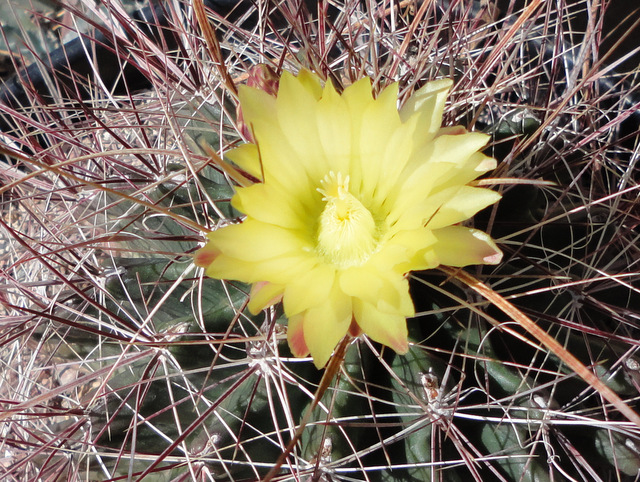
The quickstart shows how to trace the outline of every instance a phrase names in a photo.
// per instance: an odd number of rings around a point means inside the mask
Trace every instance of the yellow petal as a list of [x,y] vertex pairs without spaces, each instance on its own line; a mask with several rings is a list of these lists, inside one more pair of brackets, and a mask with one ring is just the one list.
[[[313,93],[306,88],[293,77],[289,76],[282,76],[277,99],[277,116],[270,121],[278,125],[284,136],[285,141],[291,148],[294,155],[284,168],[303,173],[296,175],[301,178],[308,176],[318,180],[328,172],[329,166],[320,141],[317,123],[317,116],[318,102]],[[279,176],[283,174],[282,169],[274,170],[274,175]],[[272,143],[271,139],[265,138],[262,141]],[[277,151],[278,145],[273,145],[273,152]]]
[[347,105],[350,129],[350,144],[352,151],[352,156],[349,173],[352,188],[359,192],[362,181],[363,167],[363,160],[359,151],[363,120],[363,113],[374,101],[371,88],[371,78],[365,77],[345,88],[341,97]]
[[[257,142],[253,148],[246,148],[246,153],[241,147],[238,153],[231,151],[226,155],[240,167],[247,166],[247,171],[265,182],[273,183],[285,189],[290,188],[299,193],[312,191],[316,188],[310,186],[305,164],[301,159],[305,160],[311,151],[300,150],[301,143],[309,142],[308,136],[313,137],[314,132],[310,131],[310,126],[315,126],[315,109],[316,101],[311,92],[289,74],[282,77],[277,99],[258,89],[241,86],[239,92],[242,111],[247,124]],[[312,156],[310,162],[321,163],[321,155]],[[308,116],[299,116],[300,109],[308,109]]]
[[495,203],[501,198],[500,194],[494,191],[487,189],[468,186],[463,186],[458,188],[451,188],[446,200],[429,220],[427,226],[430,229],[436,229],[447,226],[453,225],[468,219],[484,208]]
[[380,274],[374,269],[368,266],[361,267],[353,267],[343,270],[339,274],[339,281],[340,287],[345,294],[355,298],[361,298],[373,303],[378,298],[378,294],[381,290],[384,284]]
[[307,69],[303,69],[298,73],[297,77],[293,77],[293,75],[286,71],[284,72],[282,77],[284,77],[286,82],[294,79],[305,89],[317,100],[321,98],[322,94],[322,87],[319,78],[308,70]]
[[277,226],[249,219],[240,224],[232,225],[221,228],[209,234],[210,241],[227,256],[245,261],[257,261],[276,257],[291,253],[300,253],[304,249],[309,246],[310,242],[304,234]]
[[415,132],[415,140],[418,145],[428,142],[433,138],[440,128],[447,96],[453,84],[450,79],[442,79],[429,82],[412,94],[400,110],[400,115],[402,122],[406,122],[409,118],[413,116],[417,117],[417,124]]
[[254,283],[262,281],[267,281],[276,284],[286,284],[299,276],[313,267],[316,261],[305,255],[287,255],[263,260],[259,262],[247,261],[223,255],[219,255],[206,269],[206,275],[212,278],[234,280],[242,281],[246,283]]
[[325,302],[333,287],[336,271],[333,266],[325,264],[317,264],[314,268],[309,270],[298,277],[290,281],[285,288],[284,295],[284,309],[287,316],[293,316],[303,311],[316,306]]
[[403,276],[399,275],[385,277],[385,285],[377,300],[372,305],[377,307],[378,311],[396,313],[405,317],[411,317],[415,315],[414,305],[409,292],[409,284],[407,279]]
[[372,339],[395,350],[398,354],[405,354],[408,350],[408,333],[406,323],[406,318],[401,313],[393,312],[383,312],[371,304],[358,300],[354,300],[354,313],[356,321],[366,335]]
[[288,321],[287,335],[288,343],[293,355],[296,357],[306,357],[309,353],[309,349],[305,341],[304,332],[304,313],[289,318]]
[[259,282],[252,285],[251,289],[249,302],[247,306],[250,312],[255,315],[261,311],[279,302],[282,298],[284,290],[284,286],[266,282]]
[[475,179],[485,173],[496,168],[496,160],[485,155],[480,152],[471,155],[467,161],[462,164],[456,165],[455,168],[449,171],[439,178],[437,188],[433,190],[436,192],[454,186],[459,186],[467,183]]
[[489,138],[486,134],[472,132],[462,135],[445,135],[439,137],[415,153],[414,158],[407,166],[406,171],[403,176],[404,182],[396,188],[393,203],[393,208],[390,216],[391,220],[395,220],[405,213],[408,208],[423,202],[431,193],[455,185],[462,186],[486,171],[476,170],[481,166],[485,167],[487,157],[477,152],[485,145]]
[[[293,198],[286,193],[270,184],[258,183],[248,187],[237,189],[236,193],[232,199],[232,205],[237,209],[252,218],[263,223],[273,224],[288,229],[305,231],[309,228],[308,223],[308,213],[305,208],[309,209],[313,202],[312,196],[305,196],[301,199]],[[319,198],[316,193],[312,195]]]
[[433,151],[431,156],[435,162],[443,162],[452,163],[460,165],[465,163],[469,158],[486,145],[490,137],[486,134],[477,132],[471,132],[461,135],[442,135],[433,140]]
[[414,131],[414,123],[410,122],[398,126],[391,134],[388,140],[379,162],[379,167],[380,173],[377,185],[371,196],[363,196],[363,200],[370,197],[372,205],[377,206],[382,205],[389,196],[390,192],[398,188],[400,175],[411,158],[414,150],[412,138]]
[[340,290],[337,283],[334,283],[331,293],[324,303],[304,312],[304,338],[307,346],[317,368],[321,368],[325,366],[337,344],[347,333],[353,316],[351,299]]
[[414,308],[409,292],[409,283],[402,275],[391,271],[382,273],[365,267],[363,268],[351,268],[340,273],[340,287],[344,293],[350,296],[354,299],[358,299],[373,306],[384,307],[382,311],[396,312],[405,317],[414,315]]
[[207,268],[211,264],[215,258],[221,254],[221,251],[216,247],[214,243],[208,242],[205,246],[199,249],[194,255],[194,264],[199,267],[203,268]]
[[[382,175],[382,160],[390,141],[396,130],[400,125],[400,120],[395,101],[391,102],[392,94],[397,95],[397,84],[393,84],[382,92],[376,100],[368,105],[361,115],[361,121],[359,139],[354,147],[359,148],[360,170],[354,167],[350,174],[354,177],[352,185],[354,192],[359,192],[365,195],[374,193]],[[359,174],[362,180],[359,186],[356,179]]]
[[319,155],[309,155],[304,157],[296,150],[296,146],[291,144],[290,141],[299,142],[299,136],[294,132],[290,130],[289,135],[285,135],[277,123],[271,120],[269,126],[264,128],[258,135],[258,144],[257,144],[262,172],[262,178],[265,183],[271,184],[284,191],[294,196],[303,195],[314,191],[316,186],[311,184],[310,177],[305,164],[302,160],[310,157],[318,163]]
[[438,241],[432,248],[441,264],[450,266],[461,267],[469,265],[484,264],[498,264],[502,258],[502,253],[490,236],[481,231],[460,226],[450,226],[432,231]]
[[364,77],[344,89],[342,96],[348,106],[353,118],[360,117],[362,113],[373,100],[371,84],[371,79],[368,77]]
[[262,168],[258,150],[256,144],[244,144],[229,151],[225,154],[226,157],[243,170],[257,179],[262,180]]
[[244,120],[250,131],[261,128],[269,124],[276,114],[276,101],[273,96],[262,90],[242,85],[238,87],[238,94]]
[[433,244],[437,241],[430,230],[421,226],[416,229],[397,232],[390,238],[389,243],[395,245],[400,245],[405,249],[406,255],[405,259],[410,259],[412,254]]
[[322,99],[318,102],[317,117],[317,127],[321,144],[328,163],[328,170],[346,173],[351,172],[351,125],[348,107],[345,101],[335,90],[331,82],[327,82],[323,92]]

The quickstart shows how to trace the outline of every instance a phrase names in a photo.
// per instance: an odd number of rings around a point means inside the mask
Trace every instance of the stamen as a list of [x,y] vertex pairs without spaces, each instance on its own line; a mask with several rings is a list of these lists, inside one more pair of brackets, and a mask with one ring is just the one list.
[[354,196],[349,191],[349,177],[332,171],[321,181],[321,187],[317,189],[323,196],[323,200],[326,204],[319,221],[317,251],[335,265],[342,267],[357,265],[364,263],[375,250],[377,245],[376,224],[370,211]]

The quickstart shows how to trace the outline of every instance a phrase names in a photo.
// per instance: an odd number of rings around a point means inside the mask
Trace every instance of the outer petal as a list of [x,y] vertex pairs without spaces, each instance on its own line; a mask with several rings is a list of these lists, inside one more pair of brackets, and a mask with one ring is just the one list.
[[[324,176],[328,170],[328,163],[321,145],[317,124],[317,118],[318,100],[313,92],[309,91],[305,86],[289,75],[283,75],[280,82],[280,88],[277,99],[277,116],[270,121],[276,123],[283,134],[285,142],[289,144],[295,154],[287,163],[285,169],[303,172],[298,177],[309,176],[313,179]],[[274,176],[283,175],[280,169],[273,172]],[[277,144],[273,150],[277,151]],[[269,142],[268,138],[263,140]]]
[[[351,144],[352,139],[351,124],[348,107],[345,101],[335,90],[331,82],[326,83],[322,98],[318,103],[317,118],[317,127],[324,153],[329,165],[329,169],[335,172],[341,172],[346,175],[351,172],[352,149]],[[318,176],[321,178],[327,173],[323,173]]]
[[286,71],[283,73],[283,77],[289,80],[293,80],[297,82],[310,93],[316,100],[321,98],[322,94],[322,87],[320,84],[319,78],[308,70],[302,68],[296,77]]
[[248,144],[243,144],[227,152],[226,157],[239,167],[256,178],[262,180],[262,169],[258,149],[256,145],[247,143]]
[[351,298],[343,294],[336,282],[328,299],[318,306],[309,310],[304,313],[304,338],[317,368],[321,368],[326,364],[339,341],[345,336],[350,326],[353,315]]
[[396,245],[400,245],[404,247],[407,253],[407,259],[410,258],[411,254],[433,244],[437,241],[429,229],[425,229],[421,223],[418,228],[410,230],[394,232],[393,235],[388,242]]
[[259,89],[248,87],[241,84],[238,88],[238,93],[245,123],[251,130],[255,129],[258,130],[269,125],[276,113],[276,99],[271,95]]
[[441,190],[452,185],[463,185],[487,171],[476,169],[484,164],[487,157],[477,152],[487,143],[489,137],[485,134],[473,132],[461,135],[445,135],[438,137],[415,154],[413,162],[408,165],[403,177],[405,181],[395,189],[395,197],[390,218],[395,219],[410,206],[415,205],[423,201],[434,189]]
[[[352,164],[352,175],[360,174],[362,181],[360,185],[354,180],[352,187],[354,191],[364,194],[370,194],[375,193],[377,185],[381,178],[381,174],[383,169],[382,160],[386,149],[397,128],[401,125],[399,115],[396,107],[397,89],[397,84],[393,84],[382,92],[376,100],[367,106],[366,110],[362,114],[359,139],[354,147],[358,149],[360,161],[360,171]],[[392,103],[390,95],[396,95]]]
[[441,264],[458,267],[479,264],[498,264],[502,258],[502,253],[490,236],[481,231],[460,226],[451,226],[432,231],[439,241],[432,248]]
[[217,247],[221,251],[227,256],[241,260],[252,261],[258,261],[276,257],[291,253],[300,253],[310,244],[310,240],[306,238],[306,234],[296,231],[249,219],[242,223],[221,228],[208,235],[210,242],[214,243]]
[[403,276],[396,275],[385,278],[386,284],[376,303],[374,303],[380,311],[386,312],[397,313],[405,317],[411,317],[415,315],[415,309],[409,291],[409,284],[407,279]]
[[289,346],[294,356],[299,357],[306,357],[309,353],[309,349],[305,341],[304,332],[304,313],[289,318],[288,321],[287,337]]
[[284,290],[284,286],[266,282],[257,282],[251,288],[250,297],[248,305],[248,308],[251,313],[255,315],[261,311],[279,302],[282,298]]
[[[270,184],[257,183],[248,187],[237,189],[231,204],[237,209],[252,218],[263,223],[267,223],[294,230],[306,231],[309,227],[306,222],[307,216],[305,205],[313,204],[312,198],[305,203],[300,199],[292,198]],[[315,197],[320,198],[319,193],[313,193]]]
[[487,172],[496,168],[496,160],[485,155],[480,152],[476,152],[464,163],[449,171],[439,179],[437,188],[433,190],[437,192],[441,190],[446,189],[452,186],[457,186],[466,184]]
[[277,124],[272,120],[270,125],[258,134],[258,144],[257,144],[262,171],[262,178],[265,183],[273,185],[279,189],[293,196],[299,196],[307,200],[310,193],[313,193],[316,186],[311,184],[309,174],[303,161],[308,157],[322,165],[319,159],[319,155],[306,154],[298,152],[295,145],[290,144],[290,140],[295,138],[295,132],[293,138],[285,135]]
[[[229,158],[243,168],[243,164],[248,165],[247,171],[266,182],[273,183],[285,189],[291,187],[297,193],[313,191],[309,184],[308,174],[303,161],[310,157],[309,161],[322,165],[319,147],[309,144],[310,139],[317,136],[315,129],[315,112],[317,100],[314,96],[313,89],[307,82],[300,82],[287,73],[281,77],[279,93],[276,98],[260,90],[243,86],[239,86],[239,96],[243,114],[247,125],[254,135],[256,142],[254,149],[247,148],[247,152],[230,153]],[[299,147],[309,145],[306,150]],[[302,117],[299,112],[306,112]]]
[[433,162],[444,162],[462,165],[467,162],[469,158],[486,145],[489,139],[489,135],[479,132],[469,132],[469,133],[458,135],[442,135],[433,140],[433,150],[431,154]]
[[371,86],[371,78],[365,77],[346,87],[342,94],[342,98],[346,103],[348,110],[351,129],[350,134],[351,137],[350,144],[352,146],[353,158],[350,165],[349,173],[351,180],[351,187],[357,189],[361,186],[363,173],[361,156],[358,150],[360,145],[360,139],[362,130],[363,118],[363,114],[374,102]]
[[340,287],[344,293],[354,298],[365,299],[373,304],[378,298],[378,294],[381,290],[384,284],[379,272],[368,266],[358,267],[360,266],[345,269],[339,273],[339,281]]
[[336,271],[334,267],[326,264],[318,264],[317,266],[292,280],[286,285],[284,293],[284,309],[287,316],[292,316],[325,302],[333,287]]
[[222,253],[214,243],[208,242],[205,246],[199,249],[194,255],[194,264],[199,267],[206,268]]
[[408,350],[408,334],[405,317],[402,313],[381,311],[376,307],[360,300],[354,300],[354,313],[358,324],[366,335],[376,341],[390,347],[400,354],[405,354]]
[[362,113],[373,100],[371,85],[371,79],[367,77],[364,77],[346,88],[343,92],[342,96],[349,107],[352,117],[360,117]]
[[[447,176],[450,171],[455,168],[452,164],[444,163],[432,164],[414,172],[408,180],[398,186],[388,201],[388,210],[387,221],[394,231],[405,229],[416,229],[424,224],[433,214],[438,205],[430,203],[429,197],[437,185],[440,178]],[[424,206],[433,206],[430,210]]]
[[439,130],[442,122],[442,117],[448,93],[454,83],[449,79],[441,79],[435,81],[429,82],[414,93],[406,102],[400,111],[400,115],[402,122],[406,122],[411,116],[416,116],[418,119],[416,130],[416,142],[423,144],[431,140]]
[[221,279],[236,280],[251,283],[266,281],[276,284],[286,284],[310,269],[312,269],[316,261],[307,256],[301,255],[288,255],[264,260],[259,263],[246,261],[223,255],[218,255],[206,270],[206,275],[212,278]]
[[410,121],[401,125],[393,132],[381,156],[380,162],[380,177],[377,185],[373,193],[373,202],[376,207],[382,205],[391,192],[395,192],[399,183],[399,179],[403,170],[411,158],[414,148],[412,137],[415,131],[414,121]]
[[355,299],[357,299],[388,312],[396,312],[405,317],[409,317],[415,315],[413,304],[409,292],[409,286],[407,281],[403,276],[393,272],[381,273],[364,267],[346,270],[340,274],[340,286],[343,292]]
[[478,212],[486,207],[495,203],[501,198],[500,194],[494,191],[487,189],[468,186],[462,186],[459,188],[450,188],[447,198],[444,204],[440,205],[434,215],[429,220],[427,226],[430,229],[435,229],[456,224],[470,218]]

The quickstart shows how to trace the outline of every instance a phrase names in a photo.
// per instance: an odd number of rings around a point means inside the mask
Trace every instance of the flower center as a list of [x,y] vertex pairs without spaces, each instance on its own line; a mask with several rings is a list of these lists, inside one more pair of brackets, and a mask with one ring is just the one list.
[[343,177],[341,173],[330,172],[321,182],[322,187],[317,189],[323,196],[322,200],[326,203],[320,216],[318,232],[317,251],[334,264],[341,267],[363,264],[375,250],[377,242],[377,231],[375,222],[371,213],[360,201],[349,192],[349,176]]

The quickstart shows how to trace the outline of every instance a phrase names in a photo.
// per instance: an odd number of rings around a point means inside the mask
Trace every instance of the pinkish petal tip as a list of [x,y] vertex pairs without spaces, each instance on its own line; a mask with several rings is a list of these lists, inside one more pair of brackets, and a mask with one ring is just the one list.
[[207,244],[202,248],[197,251],[194,255],[194,264],[199,267],[203,268],[207,268],[215,259],[220,253],[220,251],[209,244]]
[[401,355],[405,354],[408,352],[409,348],[407,337],[402,339],[391,339],[389,340],[390,342],[389,346],[397,353]]
[[296,357],[306,357],[310,353],[304,338],[304,334],[302,317],[296,320],[295,321],[293,316],[289,321],[287,334],[288,336],[288,343],[292,353]]
[[498,264],[501,262],[503,255],[500,251],[491,255],[485,256],[482,261],[486,264],[493,265]]

